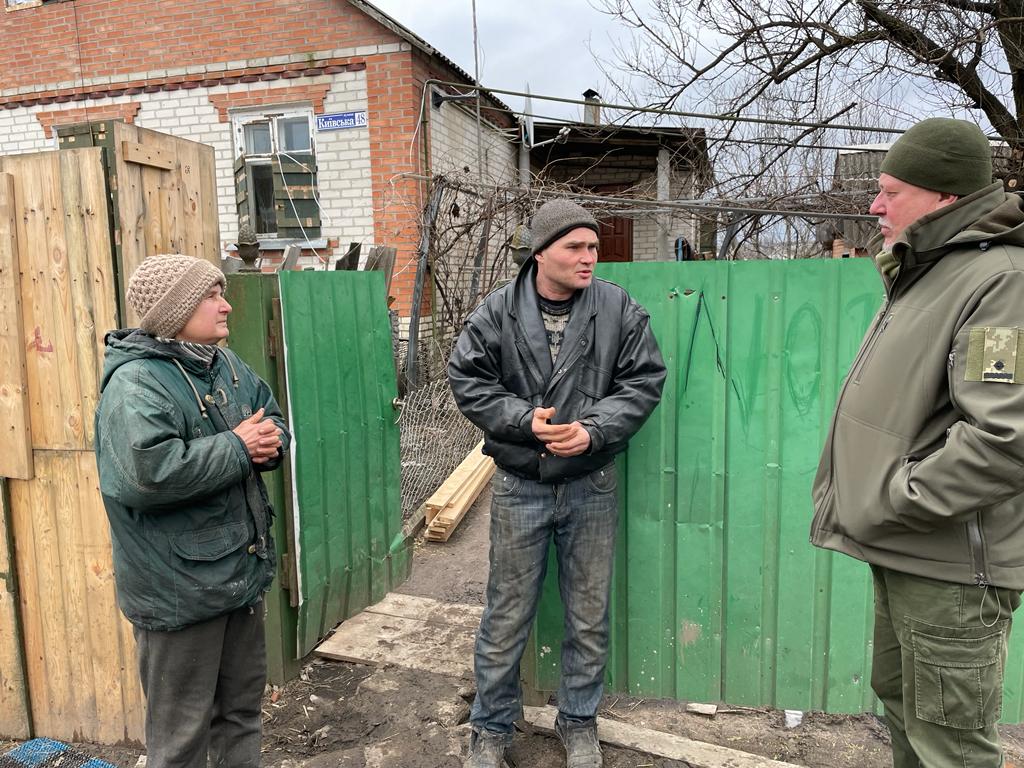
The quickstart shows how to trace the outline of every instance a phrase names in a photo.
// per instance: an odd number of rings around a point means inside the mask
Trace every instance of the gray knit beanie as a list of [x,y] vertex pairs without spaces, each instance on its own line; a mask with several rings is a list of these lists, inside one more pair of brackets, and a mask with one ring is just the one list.
[[578,227],[586,227],[599,234],[598,223],[590,213],[577,204],[567,200],[560,199],[546,202],[533,215],[530,226],[531,240],[531,251],[534,255],[548,246],[553,242]]
[[223,288],[226,282],[224,274],[208,261],[183,254],[154,255],[145,259],[131,275],[126,293],[127,301],[140,318],[140,329],[147,333],[164,338],[173,338],[186,324],[208,291],[218,283]]
[[978,126],[971,122],[946,118],[929,118],[918,123],[906,131],[889,149],[881,165],[880,171],[912,185],[930,190],[964,197],[992,184],[992,161],[990,144]]

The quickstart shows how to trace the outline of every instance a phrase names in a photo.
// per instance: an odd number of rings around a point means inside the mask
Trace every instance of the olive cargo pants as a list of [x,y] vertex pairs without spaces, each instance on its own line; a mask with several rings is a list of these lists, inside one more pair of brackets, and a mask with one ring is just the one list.
[[875,594],[875,615],[872,687],[883,703],[891,734],[894,768],[1001,768],[1003,757],[996,725],[1001,713],[1003,674],[1013,611],[1020,605],[1020,591],[951,583],[916,576],[872,565]]

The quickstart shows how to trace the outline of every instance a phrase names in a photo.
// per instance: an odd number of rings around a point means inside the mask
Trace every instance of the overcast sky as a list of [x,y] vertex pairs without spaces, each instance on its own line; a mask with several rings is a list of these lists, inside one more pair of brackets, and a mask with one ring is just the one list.
[[[589,39],[597,49],[607,50],[610,46],[609,36],[622,37],[622,30],[607,17],[595,10],[587,0],[477,0],[477,20],[480,48],[480,82],[485,86],[523,91],[528,82],[531,93],[580,99],[584,90],[593,88],[610,100],[612,96],[588,48]],[[375,5],[424,39],[472,75],[474,71],[472,12],[472,0],[369,0]],[[534,113],[573,119],[581,118],[581,108],[575,105],[557,105],[534,100]],[[522,98],[498,95],[514,109],[523,109]]]

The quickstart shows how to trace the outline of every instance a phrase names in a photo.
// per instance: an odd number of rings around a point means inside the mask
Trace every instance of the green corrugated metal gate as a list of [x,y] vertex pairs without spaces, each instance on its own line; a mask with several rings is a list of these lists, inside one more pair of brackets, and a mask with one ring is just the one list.
[[[882,286],[869,259],[768,262],[706,262],[605,265],[598,272],[623,286],[649,310],[669,371],[662,403],[621,460],[621,520],[612,608],[612,649],[608,673],[610,689],[635,695],[843,712],[872,710],[876,703],[869,683],[872,613],[871,576],[865,563],[812,548],[807,541],[811,516],[810,488],[840,383],[882,298]],[[552,561],[534,637],[525,664],[528,683],[541,690],[557,689],[562,619]],[[1011,646],[1006,677],[1005,719],[1020,720],[1024,674],[1024,631],[1018,629]]]
[[284,272],[277,275],[231,275],[228,295],[235,309],[230,345],[271,384],[288,418],[294,438],[290,466],[267,477],[278,515],[274,528],[282,566],[268,599],[268,660],[272,680],[279,682],[294,676],[298,668],[293,659],[304,656],[338,623],[377,601],[409,576],[412,551],[401,530],[399,432],[394,406],[397,390],[383,276],[380,272]]
[[280,285],[289,398],[289,421],[296,441],[292,459],[294,533],[293,538],[299,595],[298,635],[300,655],[309,652],[336,624],[382,598],[408,577],[412,554],[401,529],[399,429],[394,404],[397,388],[382,272],[281,272]]

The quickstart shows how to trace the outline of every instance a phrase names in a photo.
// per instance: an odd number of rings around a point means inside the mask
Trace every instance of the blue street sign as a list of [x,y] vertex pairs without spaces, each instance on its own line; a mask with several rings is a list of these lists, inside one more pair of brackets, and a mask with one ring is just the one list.
[[316,116],[316,125],[318,131],[329,131],[353,128],[367,127],[367,115],[366,111],[353,111],[340,113],[328,114]]

